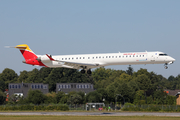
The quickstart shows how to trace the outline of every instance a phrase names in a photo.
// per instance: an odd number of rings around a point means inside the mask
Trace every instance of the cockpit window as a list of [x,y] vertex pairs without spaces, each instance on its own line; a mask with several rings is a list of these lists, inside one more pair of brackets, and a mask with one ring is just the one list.
[[166,54],[159,54],[159,56],[169,56]]

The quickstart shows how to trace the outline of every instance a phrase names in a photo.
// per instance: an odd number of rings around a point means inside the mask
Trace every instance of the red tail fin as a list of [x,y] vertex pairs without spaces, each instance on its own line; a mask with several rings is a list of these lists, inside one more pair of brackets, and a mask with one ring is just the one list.
[[18,45],[14,48],[16,48],[20,49],[20,51],[25,59],[25,60],[32,59],[37,59],[37,57],[35,53],[31,50],[27,44],[20,44],[22,45]]
[[22,45],[18,45],[14,48],[18,48],[22,54],[25,59],[25,61],[22,61],[27,64],[34,65],[45,66],[43,63],[37,60],[38,57],[37,56],[29,47],[27,44],[20,44]]

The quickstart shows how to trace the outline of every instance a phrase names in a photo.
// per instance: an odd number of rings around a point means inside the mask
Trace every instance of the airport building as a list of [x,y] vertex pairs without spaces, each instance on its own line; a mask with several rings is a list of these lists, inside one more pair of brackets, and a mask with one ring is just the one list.
[[175,96],[176,96],[176,105],[180,105],[180,90],[165,90],[165,91],[168,95]]
[[56,92],[62,91],[67,94],[68,93],[72,91],[76,91],[77,92],[81,91],[85,93],[86,94],[90,92],[94,91],[93,84],[89,83],[56,83]]
[[39,90],[43,93],[45,94],[49,93],[49,88],[48,84],[38,83],[9,83],[9,92],[8,90],[9,94],[10,97],[15,94],[21,96],[26,97],[28,93],[28,92],[30,89],[33,90]]
[[[15,94],[20,96],[27,97],[28,93],[28,92],[30,89],[33,90],[39,90],[44,94],[50,93],[49,92],[49,86],[48,84],[38,83],[9,83],[8,90],[9,97],[10,97]],[[93,84],[89,83],[56,83],[56,92],[61,91],[67,94],[72,91],[77,91],[75,92],[81,91],[85,93],[86,94],[90,92],[94,91]]]

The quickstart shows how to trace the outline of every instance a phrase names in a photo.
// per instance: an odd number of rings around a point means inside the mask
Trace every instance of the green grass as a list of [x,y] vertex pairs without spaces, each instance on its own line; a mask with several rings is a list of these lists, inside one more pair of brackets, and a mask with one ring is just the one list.
[[75,120],[179,120],[180,118],[180,117],[168,117],[146,116],[49,116],[45,115],[31,116],[24,116],[24,115],[22,116],[18,115],[20,116],[15,115],[17,116],[10,116],[12,115],[7,116],[3,115],[0,115],[0,120],[72,120],[70,119]]

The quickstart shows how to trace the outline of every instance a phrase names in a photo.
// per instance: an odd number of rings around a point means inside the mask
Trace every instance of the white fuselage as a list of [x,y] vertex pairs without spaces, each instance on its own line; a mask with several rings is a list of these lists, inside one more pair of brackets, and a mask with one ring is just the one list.
[[[116,53],[98,54],[88,54],[70,55],[62,55],[52,56],[52,58],[57,60],[59,61],[52,61],[48,60],[49,58],[45,55],[42,56],[40,55],[37,56],[45,59],[47,59],[47,61],[45,60],[41,62],[48,67],[63,67],[77,69],[81,69],[82,67],[78,65],[76,66],[69,64],[64,64],[65,62],[76,63],[85,64],[86,68],[84,69],[88,69],[95,68],[104,66],[115,65],[125,65],[144,64],[170,64],[174,62],[175,60],[175,59],[162,52],[133,52],[129,53]],[[89,66],[87,65],[86,67],[86,64],[95,64],[95,66]]]

